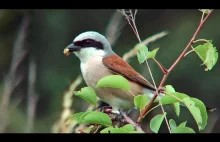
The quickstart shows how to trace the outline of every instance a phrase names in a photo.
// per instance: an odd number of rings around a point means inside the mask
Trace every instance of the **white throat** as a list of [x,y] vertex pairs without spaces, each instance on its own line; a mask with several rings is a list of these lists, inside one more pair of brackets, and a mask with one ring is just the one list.
[[96,57],[100,56],[98,57],[104,57],[106,54],[104,50],[99,50],[95,48],[90,47],[88,48],[83,48],[79,50],[81,51],[75,52],[75,55],[80,59],[81,63],[84,63],[88,61],[90,59],[88,58]]

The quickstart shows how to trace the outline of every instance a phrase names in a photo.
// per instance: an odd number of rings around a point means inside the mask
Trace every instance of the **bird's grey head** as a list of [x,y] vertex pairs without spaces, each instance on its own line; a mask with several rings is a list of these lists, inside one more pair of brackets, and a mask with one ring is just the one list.
[[66,49],[68,49],[69,52],[74,52],[79,58],[82,61],[88,60],[90,57],[101,56],[103,57],[112,54],[114,54],[108,41],[104,36],[97,32],[92,31],[88,31],[80,34],[73,40],[73,43],[67,46]]

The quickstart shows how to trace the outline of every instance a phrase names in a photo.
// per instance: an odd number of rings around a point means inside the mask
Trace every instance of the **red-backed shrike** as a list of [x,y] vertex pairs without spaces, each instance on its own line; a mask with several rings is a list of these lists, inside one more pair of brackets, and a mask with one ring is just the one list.
[[[133,105],[134,94],[135,95],[145,94],[152,98],[155,92],[155,87],[148,82],[144,77],[137,72],[126,62],[113,51],[109,43],[106,38],[102,35],[96,32],[90,31],[83,33],[79,35],[74,39],[72,44],[68,45],[64,50],[64,53],[69,54],[67,53],[74,52],[76,56],[80,59],[81,63],[80,65],[82,74],[85,81],[88,86],[94,88],[96,92],[97,96],[102,100],[108,104],[112,106],[114,112],[118,112],[118,109],[130,109]],[[122,76],[129,80],[131,87],[131,92],[119,89],[111,88],[95,88],[96,85],[99,80],[104,77],[113,74],[123,75]]]

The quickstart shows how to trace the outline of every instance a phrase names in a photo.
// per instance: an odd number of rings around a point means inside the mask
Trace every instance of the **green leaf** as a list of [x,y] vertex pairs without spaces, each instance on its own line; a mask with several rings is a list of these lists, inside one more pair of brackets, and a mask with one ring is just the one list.
[[145,57],[143,53],[141,53],[137,52],[137,56],[139,63],[140,64],[144,62],[145,61]]
[[74,92],[76,96],[78,96],[90,103],[96,105],[97,101],[97,97],[95,92],[93,88],[89,87],[85,87],[83,88],[79,91],[76,91]]
[[171,132],[173,133],[195,133],[195,132],[192,128],[186,127],[178,127]]
[[183,93],[175,92],[171,93],[169,93],[164,96],[161,98],[161,102],[163,105],[167,104],[171,104],[176,102],[180,102],[184,99],[182,98],[191,98],[189,96]]
[[91,124],[89,123],[96,124],[100,124],[106,126],[111,126],[112,124],[111,118],[106,114],[101,112],[91,111],[92,112],[85,113],[82,115],[81,115],[79,123],[82,124]]
[[130,90],[130,84],[128,80],[120,75],[108,75],[110,76],[106,76],[99,80],[97,84],[96,85],[97,88],[102,87],[117,88],[124,90]]
[[183,102],[189,110],[194,118],[198,126],[199,130],[201,130],[202,126],[201,128],[202,122],[202,118],[201,113],[199,108],[197,107],[196,106],[194,102],[194,101],[189,98],[185,98],[184,97]]
[[169,126],[170,124],[171,131],[175,129],[176,127],[177,129],[177,126],[174,120],[172,119],[169,120]]
[[84,114],[87,113],[91,113],[89,112],[78,112],[80,113],[76,113],[69,117],[68,120],[75,120],[79,122],[80,121],[80,117]]
[[194,49],[197,54],[203,62],[202,66],[203,65],[205,64],[207,66],[205,70],[206,71],[211,70],[217,62],[218,58],[218,53],[216,47],[213,47],[213,44],[209,42],[207,43],[202,44],[204,45],[199,45],[196,47]]
[[172,92],[176,92],[172,85],[166,85],[165,88],[165,92],[172,93]]
[[157,48],[152,51],[149,51],[146,57],[146,59],[155,58],[156,54],[159,49],[160,48]]
[[200,126],[200,130],[202,130],[206,127],[208,119],[208,117],[206,107],[203,102],[196,98],[191,98],[191,99],[195,104],[195,106],[199,108],[201,113],[202,120],[202,124]]
[[131,132],[128,133],[143,133],[145,132],[135,131],[131,131]]
[[151,119],[150,124],[150,128],[154,133],[158,133],[159,130],[163,121],[166,114],[165,115],[163,114],[159,114],[157,115],[153,118]]
[[127,133],[129,132],[125,129],[117,128],[111,127],[107,127],[109,128],[106,128],[99,132],[102,133]]
[[179,102],[175,102],[174,104],[173,102],[173,106],[176,114],[179,118],[180,112],[180,103]]
[[147,96],[148,95],[139,95],[134,98],[134,103],[135,107],[139,108],[140,112],[142,111],[149,101],[149,100]]
[[99,132],[102,133],[126,133],[126,132],[118,128],[110,127],[108,127]]
[[129,132],[136,130],[135,129],[133,125],[132,124],[128,124],[120,128],[127,130]]
[[206,57],[206,59],[203,64],[206,64],[207,66],[208,67],[204,70],[206,71],[211,70],[213,68],[217,61],[218,57],[218,53],[215,47],[211,46],[212,47],[208,48],[208,50],[206,54],[207,54]]
[[124,126],[119,128],[115,128],[111,126],[106,128],[99,132],[102,133],[142,133],[144,132],[135,131],[135,129],[133,125],[129,124],[128,124]]
[[209,9],[199,9],[200,11],[206,14],[209,14],[211,10]]
[[185,127],[187,122],[187,121],[183,122],[177,127]]
[[146,56],[148,53],[148,48],[147,47],[143,45],[140,45],[138,46],[137,57],[140,64],[144,62],[146,60]]
[[[178,117],[180,114],[180,103],[178,102],[176,102],[172,104],[175,112]],[[168,93],[173,94],[171,93],[175,92],[175,90],[172,85],[167,85],[166,84],[165,89],[166,94],[170,94]]]

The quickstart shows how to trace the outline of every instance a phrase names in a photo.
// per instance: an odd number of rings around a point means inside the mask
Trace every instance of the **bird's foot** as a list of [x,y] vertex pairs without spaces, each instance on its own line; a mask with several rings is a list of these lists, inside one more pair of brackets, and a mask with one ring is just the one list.
[[112,107],[110,106],[104,106],[100,108],[99,107],[99,111],[105,113],[112,113]]

